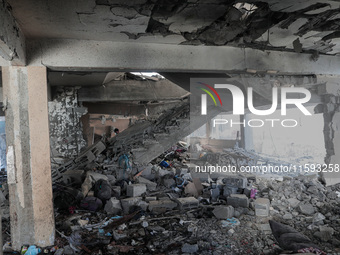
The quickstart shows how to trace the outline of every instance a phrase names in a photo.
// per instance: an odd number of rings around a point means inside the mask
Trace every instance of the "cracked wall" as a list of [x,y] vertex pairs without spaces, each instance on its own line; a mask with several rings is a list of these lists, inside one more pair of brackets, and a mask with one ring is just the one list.
[[57,163],[60,159],[71,158],[77,156],[82,148],[86,147],[86,142],[83,137],[83,131],[80,117],[87,113],[87,108],[81,107],[78,106],[77,95],[77,89],[68,87],[69,88],[58,88],[55,99],[48,104],[49,108],[50,134],[51,156],[53,158],[52,163]]

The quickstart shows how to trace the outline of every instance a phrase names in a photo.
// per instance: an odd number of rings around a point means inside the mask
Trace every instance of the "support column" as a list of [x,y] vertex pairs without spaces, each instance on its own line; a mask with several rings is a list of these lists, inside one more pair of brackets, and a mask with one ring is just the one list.
[[322,100],[323,102],[322,106],[317,107],[317,112],[323,112],[324,120],[324,135],[326,151],[325,162],[326,164],[331,166],[334,170],[327,170],[327,172],[323,173],[323,178],[327,186],[336,184],[340,182],[340,173],[339,169],[340,161],[340,92],[340,78],[335,76],[331,77],[323,76],[325,77],[318,77],[318,82],[326,82],[318,86],[318,94],[322,96]]
[[54,244],[55,231],[53,209],[50,156],[49,130],[48,117],[47,92],[47,79],[45,67],[2,67],[3,91],[3,97],[6,115],[7,164],[10,208],[11,232],[11,236],[13,247],[18,251],[23,244],[34,244],[43,247]]

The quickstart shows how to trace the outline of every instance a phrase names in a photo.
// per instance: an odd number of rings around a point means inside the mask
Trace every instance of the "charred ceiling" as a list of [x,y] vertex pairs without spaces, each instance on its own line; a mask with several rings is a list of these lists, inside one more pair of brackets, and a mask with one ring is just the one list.
[[177,44],[206,45],[227,45],[231,46],[304,52],[314,51],[325,54],[338,54],[340,50],[340,35],[339,31],[340,23],[340,2],[327,0],[320,2],[316,0],[289,1],[269,0],[254,1],[200,0],[134,0],[130,1],[116,0],[107,0],[53,1],[35,0],[20,1],[8,0],[14,15],[27,38],[55,38],[108,41]]

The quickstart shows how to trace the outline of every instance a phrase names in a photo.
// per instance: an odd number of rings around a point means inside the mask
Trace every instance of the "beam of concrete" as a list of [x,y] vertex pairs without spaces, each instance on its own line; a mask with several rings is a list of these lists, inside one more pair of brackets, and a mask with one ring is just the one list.
[[48,113],[47,104],[47,76],[45,67],[2,67],[3,90],[4,106],[6,109],[6,132],[7,154],[7,168],[10,206],[11,228],[11,237],[13,248],[18,251],[23,244],[35,244],[42,247],[50,246],[54,244],[55,231],[53,210],[50,154],[49,133]]
[[181,45],[151,44],[82,40],[52,39],[45,39],[47,40],[29,41],[28,51],[30,52],[29,61],[29,65],[43,65],[53,70],[62,71],[72,70],[77,71],[138,71],[179,72],[187,71],[208,72],[244,72],[248,70],[257,71],[269,71],[277,73],[298,74],[340,74],[340,57],[336,56],[332,56],[320,55],[316,61],[311,60],[311,54],[305,54],[289,52],[269,51],[263,51],[255,49],[243,48],[238,48],[226,46],[203,46]]
[[94,103],[84,102],[83,106],[87,108],[89,114],[103,114],[114,115],[127,116],[125,117],[132,116],[144,116],[149,115],[147,116],[157,115],[169,109],[174,107],[180,103],[180,99],[175,101],[167,101],[159,103],[145,104],[135,104],[127,102],[126,103],[116,102],[98,102]]
[[122,81],[112,81],[104,86],[96,87],[83,87],[78,90],[78,101],[95,102],[129,101],[143,101],[166,100],[170,100],[183,98],[189,95],[190,93],[173,83],[167,80],[153,81],[148,81],[124,80]]
[[3,24],[0,28],[0,56],[3,58],[0,61],[0,66],[15,65],[22,66],[26,64],[25,39],[23,34],[15,19],[10,12],[11,8],[6,1],[0,0],[0,24]]

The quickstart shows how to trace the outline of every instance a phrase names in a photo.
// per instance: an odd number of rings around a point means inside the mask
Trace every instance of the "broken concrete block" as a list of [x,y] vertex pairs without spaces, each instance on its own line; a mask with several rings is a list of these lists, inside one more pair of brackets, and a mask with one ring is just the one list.
[[237,194],[237,192],[238,188],[236,187],[234,187],[228,186],[227,185],[223,187],[223,195],[224,197],[228,197],[232,195],[233,194]]
[[156,201],[157,199],[157,197],[145,197],[145,201],[149,202],[152,201]]
[[316,224],[323,222],[323,219],[324,221],[326,217],[322,214],[318,212],[319,213],[314,214],[313,219],[313,223]]
[[116,180],[115,176],[111,175],[107,175],[109,183],[113,186],[115,185],[116,181]]
[[185,187],[184,191],[185,193],[185,194],[193,196],[198,197],[198,192],[194,183],[193,182],[189,182]]
[[142,198],[140,197],[133,197],[129,198],[123,199],[121,201],[121,205],[123,209],[123,212],[126,214],[128,214],[130,210],[130,208],[134,206],[138,206],[138,205],[142,200]]
[[112,199],[108,200],[104,208],[104,209],[108,214],[112,214],[116,215],[121,213],[122,211],[122,209],[120,201],[115,198],[110,198]]
[[249,201],[247,196],[243,194],[231,194],[230,197],[227,198],[227,204],[232,206],[235,207],[241,207],[248,208],[249,206]]
[[146,166],[141,175],[143,177],[147,179],[152,179],[153,176],[152,171],[152,170],[154,166],[153,165],[149,165],[147,166]]
[[150,191],[154,191],[157,190],[157,183],[151,181],[147,179],[142,177],[138,177],[137,179],[140,184],[144,184],[146,185],[148,190]]
[[309,203],[300,203],[298,206],[298,211],[302,213],[302,214],[309,215],[313,215],[315,212],[315,210],[313,206]]
[[288,203],[289,203],[291,207],[296,208],[300,202],[298,199],[294,198],[290,198],[288,199]]
[[163,185],[168,188],[171,188],[174,184],[175,186],[175,180],[172,178],[165,178],[163,181]]
[[194,253],[198,252],[199,248],[197,244],[191,245],[187,243],[185,243],[182,247],[182,252],[185,253]]
[[214,216],[218,219],[223,219],[232,218],[234,215],[234,208],[231,206],[217,206],[213,211]]
[[334,234],[334,229],[330,227],[324,226],[319,226],[319,232],[318,230],[315,234],[314,232],[314,236],[318,237],[321,240],[325,242],[326,242],[332,239],[332,237]]
[[229,176],[224,178],[223,179],[223,183],[227,186],[235,187],[243,189],[247,186],[247,178],[239,176]]
[[118,198],[120,198],[121,194],[121,187],[119,186],[112,186],[112,196]]
[[195,184],[196,189],[199,195],[202,193],[204,188],[203,187],[201,180],[198,178],[194,178],[192,179],[194,184]]
[[105,175],[97,173],[90,171],[89,170],[86,174],[86,177],[83,183],[81,189],[82,187],[82,192],[85,197],[96,182],[101,179],[104,180],[108,181],[108,177]]
[[260,198],[256,199],[254,204],[255,208],[255,212],[256,216],[265,217],[267,217],[269,214],[270,203],[269,199],[265,198]]
[[145,201],[141,201],[137,203],[137,207],[138,206],[144,211],[146,211],[148,209],[149,203]]
[[192,197],[185,197],[183,198],[177,198],[176,200],[179,206],[179,209],[182,210],[197,208],[199,204],[199,202],[196,198]]
[[286,220],[292,220],[293,219],[293,215],[291,213],[287,213],[283,215],[283,219]]
[[149,210],[152,212],[157,214],[166,212],[167,211],[172,210],[177,207],[177,203],[174,202],[169,199],[163,199],[165,200],[154,201],[150,201],[149,204]]
[[270,224],[266,223],[267,224],[256,224],[258,229],[261,231],[263,231],[269,234],[270,232],[271,234],[272,230]]
[[128,186],[127,187],[127,196],[132,197],[137,197],[143,195],[146,191],[146,185],[144,184],[133,184]]

